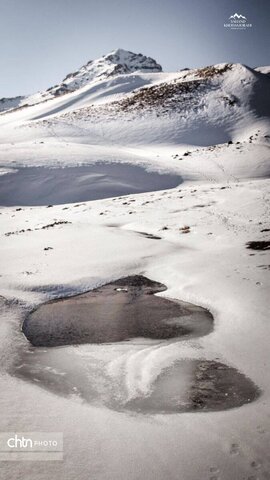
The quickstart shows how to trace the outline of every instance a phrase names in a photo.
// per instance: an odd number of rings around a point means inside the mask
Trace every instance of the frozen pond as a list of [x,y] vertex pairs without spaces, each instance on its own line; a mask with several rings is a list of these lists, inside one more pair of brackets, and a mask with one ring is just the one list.
[[29,314],[23,323],[22,330],[30,343],[18,358],[18,364],[13,373],[25,380],[37,383],[42,387],[64,396],[76,395],[83,401],[99,405],[103,404],[112,409],[151,414],[222,410],[238,407],[257,399],[260,393],[253,382],[235,369],[223,363],[202,358],[190,358],[181,352],[181,345],[191,339],[199,338],[212,332],[214,327],[214,320],[210,312],[203,308],[185,302],[168,299],[154,294],[166,291],[166,286],[140,275],[134,275],[113,281],[86,293],[48,302],[40,306]]
[[66,345],[93,344],[117,342],[125,341],[134,338],[147,338],[155,340],[165,340],[183,336],[190,337],[204,336],[213,330],[213,316],[206,310],[188,303],[171,301],[153,294],[166,290],[165,286],[139,275],[135,275],[104,285],[84,294],[78,295],[63,299],[58,299],[44,304],[30,314],[23,324],[23,332],[34,347],[54,347]]
[[51,204],[63,204],[94,200],[144,192],[162,190],[177,187],[182,181],[180,176],[171,174],[161,174],[154,172],[148,172],[144,168],[128,164],[112,163],[97,163],[90,166],[82,166],[59,168],[37,167],[24,167],[0,176],[0,206],[39,206]]

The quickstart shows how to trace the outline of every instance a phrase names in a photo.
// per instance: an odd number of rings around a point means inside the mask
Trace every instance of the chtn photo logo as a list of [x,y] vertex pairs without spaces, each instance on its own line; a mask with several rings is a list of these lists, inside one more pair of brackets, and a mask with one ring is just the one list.
[[25,448],[30,447],[28,448],[33,448],[33,442],[31,438],[25,438],[24,436],[20,437],[16,434],[12,437],[8,438],[7,443],[8,447],[11,448]]
[[33,460],[42,461],[63,460],[63,432],[0,432],[0,461],[9,461]]
[[48,451],[51,447],[57,447],[58,443],[57,440],[45,439],[35,439],[29,438],[15,434],[15,435],[8,438],[7,443],[8,447],[12,449],[32,449],[35,447],[44,447],[44,448],[48,447]]
[[252,27],[252,23],[248,23],[247,17],[241,14],[235,13],[234,14],[230,16],[227,23],[224,23],[224,28],[228,28],[232,30],[245,30]]

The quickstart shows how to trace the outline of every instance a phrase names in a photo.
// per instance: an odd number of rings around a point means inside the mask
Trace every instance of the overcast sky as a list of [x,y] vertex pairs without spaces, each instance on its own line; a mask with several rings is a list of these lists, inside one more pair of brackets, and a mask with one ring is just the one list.
[[[165,71],[174,71],[186,67],[195,67],[224,62],[239,62],[254,66],[270,64],[269,52],[270,48],[270,0],[0,0],[0,97],[30,93],[47,88],[59,82],[65,75],[81,66],[91,59],[97,58],[118,47],[151,56],[159,62]],[[224,28],[224,24],[234,12],[245,15],[253,27],[242,31],[235,31]]]

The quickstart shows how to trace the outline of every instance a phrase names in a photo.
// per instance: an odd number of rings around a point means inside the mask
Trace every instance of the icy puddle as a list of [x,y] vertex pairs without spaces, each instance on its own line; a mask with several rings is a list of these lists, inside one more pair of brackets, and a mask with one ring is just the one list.
[[144,192],[162,190],[176,187],[183,181],[179,175],[165,174],[159,174],[155,172],[150,172],[141,167],[128,164],[112,163],[97,163],[90,166],[67,167],[63,168],[33,167],[20,168],[0,176],[0,206],[39,206],[51,204],[63,204],[94,200]]
[[206,310],[188,303],[170,300],[155,294],[166,290],[165,286],[141,276],[130,276],[105,285],[87,293],[46,303],[30,313],[23,324],[23,332],[31,344],[27,345],[15,369],[15,375],[31,381],[60,395],[76,395],[85,401],[99,405],[103,404],[112,409],[154,414],[196,411],[222,410],[243,405],[256,399],[259,393],[253,383],[235,369],[218,362],[186,357],[183,341],[209,334],[213,329],[213,316]]
[[56,346],[80,344],[118,342],[135,338],[145,338],[159,340],[172,339],[183,336],[196,337],[209,333],[213,328],[213,317],[206,309],[182,302],[175,302],[154,294],[166,290],[165,286],[141,276],[132,276],[110,283],[86,293],[64,299],[55,300],[42,305],[28,316],[23,325],[23,332],[33,346],[52,347]]

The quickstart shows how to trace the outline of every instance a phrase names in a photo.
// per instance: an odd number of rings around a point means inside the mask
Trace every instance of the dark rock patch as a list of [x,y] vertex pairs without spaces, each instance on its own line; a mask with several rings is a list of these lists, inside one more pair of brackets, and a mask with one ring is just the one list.
[[266,250],[270,249],[270,241],[251,241],[246,244],[248,249],[257,250]]
[[156,240],[161,240],[162,237],[152,234],[145,232],[137,232],[141,235],[149,239]]

